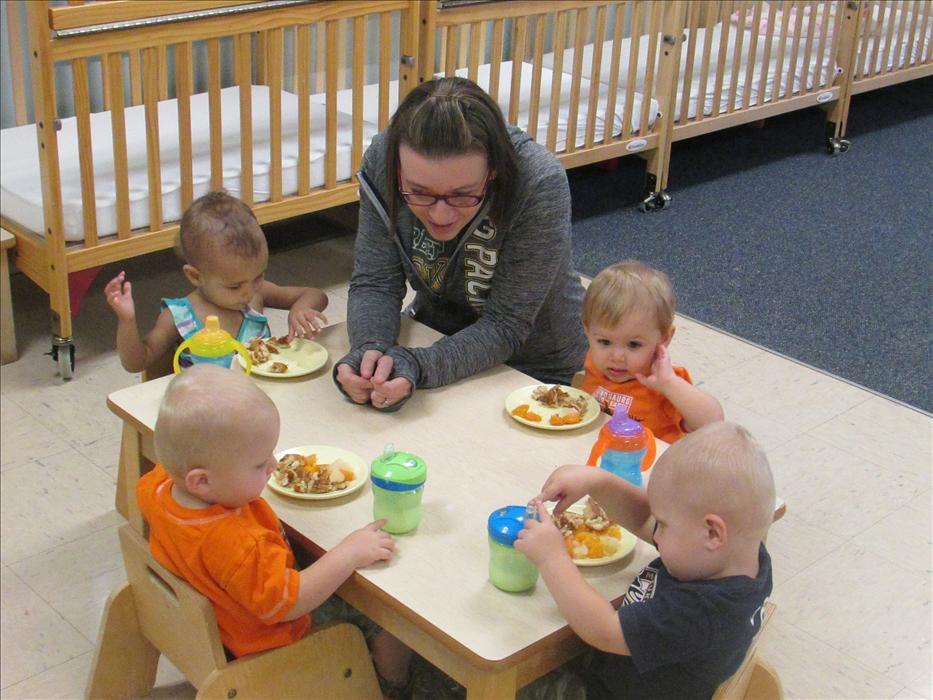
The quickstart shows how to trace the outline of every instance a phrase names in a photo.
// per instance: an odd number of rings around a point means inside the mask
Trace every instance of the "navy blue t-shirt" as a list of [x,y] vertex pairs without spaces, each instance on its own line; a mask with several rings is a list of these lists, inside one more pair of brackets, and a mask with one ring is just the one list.
[[640,572],[631,585],[618,612],[621,626],[632,656],[595,651],[587,669],[587,700],[626,698],[710,698],[718,686],[738,669],[753,638],[760,627],[764,603],[773,588],[770,555],[762,543],[759,552],[759,572],[755,579],[745,576],[734,576],[717,579],[683,582],[671,576],[658,557]]

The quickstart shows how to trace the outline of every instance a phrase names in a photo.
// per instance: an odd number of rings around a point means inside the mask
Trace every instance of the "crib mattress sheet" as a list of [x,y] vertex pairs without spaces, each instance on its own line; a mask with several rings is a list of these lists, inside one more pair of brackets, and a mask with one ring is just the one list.
[[[543,68],[541,77],[540,102],[536,123],[537,127],[536,141],[546,146],[553,77],[553,71]],[[570,113],[571,77],[563,74],[560,87],[560,104],[556,136],[556,152],[566,149]],[[520,63],[521,75],[519,105],[517,120],[518,126],[527,131],[531,122],[530,109],[533,66],[528,63]],[[590,91],[590,80],[581,80],[576,126],[575,144],[577,148],[585,146],[585,132],[588,115],[588,103]],[[497,101],[503,113],[508,116],[513,65],[510,60],[500,64],[499,87]],[[363,89],[363,119],[372,124],[378,123],[378,108],[379,86],[375,84],[368,84]],[[606,131],[605,116],[608,99],[607,94],[600,94],[597,103],[594,132],[596,141],[603,139]],[[619,89],[616,95],[612,136],[621,134],[624,121],[623,114],[626,96],[625,90]],[[630,121],[630,128],[633,133],[639,132],[643,96],[636,92],[633,96],[633,111]],[[485,90],[489,90],[491,78],[491,64],[479,65],[476,82]],[[352,110],[352,90],[338,90],[337,109],[343,112]],[[389,114],[393,114],[398,105],[398,85],[396,80],[389,83]],[[648,126],[653,125],[659,115],[658,101],[651,99],[648,112]],[[464,68],[456,70],[456,75],[467,78],[468,70]],[[315,95],[311,100],[325,101],[326,95]],[[600,92],[607,92],[604,85]]]
[[[724,26],[728,26],[725,55],[723,63],[723,85],[719,98],[719,112],[725,111],[728,107],[733,68],[735,63],[735,49],[740,31],[742,35],[740,67],[737,73],[736,106],[744,104],[745,83],[750,55],[752,31],[718,23],[709,29],[699,27],[695,33],[694,61],[691,67],[690,97],[688,107],[688,118],[695,118],[699,112],[702,71],[701,55],[709,32],[710,58],[707,69],[707,80],[702,101],[704,115],[711,115],[716,99],[716,76],[719,65],[719,49]],[[779,88],[775,91],[779,42],[772,40],[768,72],[763,87],[758,80],[764,59],[766,35],[759,35],[756,46],[751,88],[748,100],[749,105],[758,101],[759,92],[764,91],[763,103],[773,99],[775,92],[782,97],[787,94],[786,72],[791,60],[792,40],[787,40]],[[816,56],[818,45],[815,37],[812,43],[806,81],[807,89],[812,89],[816,85],[830,84],[839,71],[829,55],[829,37],[824,52],[823,66],[817,66]],[[684,88],[690,31],[686,28],[681,50],[680,70],[674,114],[675,121],[679,121]],[[639,38],[638,62],[635,79],[636,91],[644,91],[650,37],[644,35]],[[621,89],[626,90],[630,63],[631,37],[621,39],[618,78]],[[613,41],[604,41],[601,50],[600,81],[609,84]],[[793,91],[798,92],[801,87],[801,67],[806,59],[805,35],[799,42]],[[592,75],[593,43],[583,47],[581,64],[583,76]],[[570,48],[564,51],[562,71],[567,72],[572,69],[575,50]],[[544,55],[544,65],[554,66],[554,52]],[[662,43],[658,41],[655,66]]]
[[[35,124],[0,130],[0,212],[37,234],[45,231]],[[110,112],[91,114],[91,131],[98,235],[102,237],[117,233],[113,144]],[[83,212],[76,117],[62,119],[58,139],[65,240],[71,242],[84,240]],[[125,109],[130,202],[130,226],[135,229],[149,226],[149,197],[144,106],[139,105]],[[178,138],[177,99],[159,102],[159,117],[162,218],[167,222],[182,218]],[[269,86],[256,85],[251,88],[253,151],[253,191],[255,203],[266,201],[270,198]],[[221,90],[223,165],[223,186],[234,195],[240,195],[240,131],[239,86]],[[191,97],[192,172],[195,198],[210,191],[210,141],[208,95],[202,92]],[[296,194],[298,177],[298,103],[296,95],[282,91],[282,195]],[[309,177],[312,188],[324,184],[325,114],[323,106],[312,100],[310,105],[311,145]],[[338,112],[336,165],[338,180],[348,180],[352,174],[350,156],[352,142],[351,117]],[[364,123],[363,135],[364,149],[376,132],[375,127]]]
[[[868,72],[885,72],[915,66],[930,59],[931,36],[933,36],[933,22],[927,20],[926,32],[922,35],[922,41],[915,41],[908,37],[901,38],[900,46],[889,51],[888,32],[893,22],[892,42],[896,42],[900,28],[903,24],[905,36],[909,31],[912,22],[922,32],[923,15],[918,16],[915,23],[912,12],[905,12],[903,18],[900,10],[893,11],[887,7],[882,14],[875,4],[870,22],[866,23],[868,30],[868,36],[860,36],[857,48],[856,61],[860,55],[862,59],[856,67],[855,79],[870,78]],[[875,36],[881,36],[876,49]],[[872,61],[873,48],[875,53]]]

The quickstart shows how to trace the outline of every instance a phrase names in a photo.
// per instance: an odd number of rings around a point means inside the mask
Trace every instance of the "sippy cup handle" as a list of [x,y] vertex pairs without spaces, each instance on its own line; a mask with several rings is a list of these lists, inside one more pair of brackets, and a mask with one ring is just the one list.
[[643,425],[642,427],[647,437],[647,445],[646,452],[642,459],[641,466],[641,471],[644,472],[650,469],[654,462],[656,455],[656,440],[651,430],[647,426]]

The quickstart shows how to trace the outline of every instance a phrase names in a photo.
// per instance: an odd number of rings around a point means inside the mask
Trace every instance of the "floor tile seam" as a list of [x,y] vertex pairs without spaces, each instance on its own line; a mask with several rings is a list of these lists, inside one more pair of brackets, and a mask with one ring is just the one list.
[[[846,544],[859,545],[855,540],[864,533],[864,529],[852,535],[845,534],[830,530],[827,527],[825,521],[821,520],[812,520],[803,515],[798,514],[799,521],[804,524],[811,527],[824,530],[833,536],[843,540],[839,546]],[[878,524],[883,520],[899,510],[903,505],[884,513],[874,522],[869,525],[867,529]],[[891,563],[898,564],[898,562],[892,562]]]
[[[848,543],[844,538],[843,540],[822,555],[818,556],[816,559],[792,574],[780,584],[773,586],[772,595],[779,589],[783,589],[792,581],[802,574],[806,573],[827,558],[836,552]],[[805,524],[809,525],[811,524],[805,521]]]
[[[811,370],[831,379],[864,391],[875,397],[881,398],[929,417],[933,419],[933,414],[894,398],[845,378],[822,369],[744,338],[678,311],[677,315],[710,329],[759,349],[767,353]],[[745,364],[746,360],[739,364]]]
[[30,457],[27,461],[17,465],[8,465],[3,467],[1,474],[6,474],[17,471],[24,467],[31,466],[31,463],[39,461],[41,466],[46,467],[47,465],[41,464],[40,460],[49,459],[60,456],[67,452],[72,452],[76,451],[74,447],[70,445],[68,445],[61,450],[39,457]]
[[[91,648],[78,653],[62,662],[49,667],[27,677],[1,687],[0,690],[6,690],[20,684],[25,683],[44,674],[52,671],[81,657],[95,652],[95,645],[91,642]],[[79,635],[86,640],[86,636],[78,632]]]
[[[825,447],[838,450],[848,455],[882,469],[886,469],[890,466],[890,461],[877,460],[864,454],[852,451],[848,448],[827,440],[820,435],[812,431],[819,429],[819,425],[815,428],[811,428],[805,429],[800,433],[820,443]],[[909,476],[914,476],[913,472],[908,471],[906,472],[900,472]],[[923,487],[925,489],[930,488],[930,484]],[[920,494],[916,494],[911,498],[915,497]],[[905,503],[900,505],[907,505]]]
[[[113,526],[112,524],[108,524],[101,527],[93,529],[83,532],[73,539],[69,539],[58,542],[53,545],[35,552],[31,552],[27,556],[11,561],[2,561],[3,565],[9,568],[21,563],[27,559],[44,554],[47,554],[60,547],[65,545],[72,544],[85,537],[99,533]],[[105,510],[105,514],[111,512]]]

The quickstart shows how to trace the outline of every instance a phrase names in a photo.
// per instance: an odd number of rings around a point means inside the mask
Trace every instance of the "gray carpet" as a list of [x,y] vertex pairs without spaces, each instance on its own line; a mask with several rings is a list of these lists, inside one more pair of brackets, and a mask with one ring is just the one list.
[[674,144],[669,191],[673,199],[670,209],[647,215],[637,210],[645,167],[639,159],[623,159],[614,173],[591,167],[569,171],[574,204],[573,228],[575,261],[580,271],[590,275],[623,258],[640,258],[670,274],[679,297],[680,311],[696,319],[929,412],[933,410],[931,340],[933,336],[933,247],[931,241],[933,214],[933,77],[853,97],[848,132],[852,145],[847,153],[831,157],[824,152],[824,113],[816,108],[769,119],[762,128],[739,127]]

